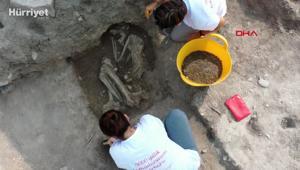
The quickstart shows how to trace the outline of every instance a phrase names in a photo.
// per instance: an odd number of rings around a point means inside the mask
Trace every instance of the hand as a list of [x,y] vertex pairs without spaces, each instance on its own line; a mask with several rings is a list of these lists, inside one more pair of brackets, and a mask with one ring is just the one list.
[[154,2],[146,6],[145,12],[145,16],[148,20],[150,17],[153,13],[153,12],[157,5],[157,2]]
[[110,145],[111,146],[116,140],[116,138],[112,137],[110,137],[110,138],[106,140],[101,144],[106,145]]

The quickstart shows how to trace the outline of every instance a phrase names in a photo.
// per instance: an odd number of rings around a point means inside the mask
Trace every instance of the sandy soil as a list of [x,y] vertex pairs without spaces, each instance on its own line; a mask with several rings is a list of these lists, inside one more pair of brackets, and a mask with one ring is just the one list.
[[198,51],[191,54],[184,60],[182,68],[183,70],[184,75],[189,79],[199,83],[206,84],[211,84],[217,81],[219,78],[222,72],[222,66],[221,62],[217,57],[212,55],[209,53],[202,52]]

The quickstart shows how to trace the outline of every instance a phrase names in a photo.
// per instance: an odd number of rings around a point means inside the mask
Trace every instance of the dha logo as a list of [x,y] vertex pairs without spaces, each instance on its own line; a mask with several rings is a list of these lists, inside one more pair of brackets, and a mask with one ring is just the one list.
[[258,36],[257,32],[254,30],[249,31],[247,30],[236,30],[236,36],[242,37],[240,36],[244,37],[245,36],[250,36],[250,37],[254,36]]
[[30,9],[26,10],[19,8],[9,8],[9,16],[30,16],[35,18],[38,17],[42,17],[49,16],[49,12],[48,9],[44,9],[40,10]]

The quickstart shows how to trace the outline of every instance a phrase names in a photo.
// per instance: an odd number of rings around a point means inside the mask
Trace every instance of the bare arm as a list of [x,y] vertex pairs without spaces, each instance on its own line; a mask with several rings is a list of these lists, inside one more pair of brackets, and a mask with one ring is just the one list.
[[150,4],[146,6],[145,13],[146,18],[149,19],[155,9],[156,8],[163,3],[167,2],[168,1],[170,0],[152,0],[154,1]]
[[214,31],[214,32],[220,30],[225,24],[225,20],[222,16],[219,23],[219,24],[215,30]]

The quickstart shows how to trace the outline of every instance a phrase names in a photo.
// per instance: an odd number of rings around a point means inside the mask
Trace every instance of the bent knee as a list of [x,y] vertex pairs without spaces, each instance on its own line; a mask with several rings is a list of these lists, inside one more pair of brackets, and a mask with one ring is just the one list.
[[177,118],[187,117],[186,116],[186,115],[182,110],[178,109],[174,109],[170,111],[167,117],[167,118],[171,117],[176,119]]
[[183,42],[187,41],[188,38],[184,36],[180,36],[175,34],[175,33],[172,32],[170,36],[171,40],[177,42]]

